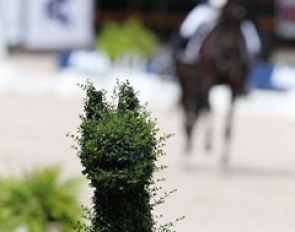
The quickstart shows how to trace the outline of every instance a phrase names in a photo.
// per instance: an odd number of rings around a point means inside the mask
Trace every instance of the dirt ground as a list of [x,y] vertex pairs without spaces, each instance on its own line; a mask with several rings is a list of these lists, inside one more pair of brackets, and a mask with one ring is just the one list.
[[[141,91],[141,99],[148,102],[153,117],[157,118],[161,133],[175,133],[168,141],[165,150],[167,154],[162,160],[169,168],[160,174],[168,179],[162,186],[167,190],[176,188],[178,191],[169,198],[166,203],[158,209],[158,213],[163,213],[168,221],[183,215],[187,218],[177,224],[176,230],[182,232],[264,232],[295,232],[295,148],[294,144],[295,132],[294,94],[255,91],[248,98],[240,100],[237,105],[230,165],[227,173],[222,172],[219,163],[222,144],[222,129],[227,102],[225,90],[219,88],[213,93],[214,119],[214,150],[208,154],[203,151],[203,141],[204,121],[201,121],[195,134],[195,145],[191,156],[185,155],[181,112],[177,105],[177,88],[173,83],[134,77],[131,82]],[[9,70],[0,75],[2,79],[10,75],[16,81],[8,84],[0,80],[0,139],[0,175],[19,175],[24,170],[36,165],[63,164],[65,177],[79,175],[82,168],[74,150],[70,147],[73,142],[64,135],[68,132],[75,132],[79,122],[78,114],[82,112],[82,93],[75,89],[71,89],[77,80],[64,73],[59,75],[52,67],[52,57],[39,60],[21,57],[8,62]],[[91,190],[85,185],[80,197],[85,204],[89,204]],[[97,81],[97,87],[109,87],[114,84],[113,79]],[[11,70],[16,70],[20,77],[13,76]],[[189,168],[183,165],[189,160]],[[135,73],[128,73],[130,77]],[[120,78],[116,72],[116,78]]]

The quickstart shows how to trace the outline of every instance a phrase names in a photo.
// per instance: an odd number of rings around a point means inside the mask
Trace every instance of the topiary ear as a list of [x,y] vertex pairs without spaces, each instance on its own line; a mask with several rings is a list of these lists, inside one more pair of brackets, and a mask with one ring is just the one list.
[[97,91],[91,82],[90,84],[89,82],[87,89],[87,97],[85,103],[84,109],[86,116],[86,118],[90,119],[91,118],[96,119],[100,119],[101,117],[102,112],[106,111],[107,108],[105,100],[105,92],[101,90]]
[[139,108],[139,99],[138,99],[134,90],[133,87],[131,87],[129,82],[127,80],[126,82],[119,86],[119,92],[118,97],[119,95],[118,106],[118,112],[124,112],[127,110],[135,110]]

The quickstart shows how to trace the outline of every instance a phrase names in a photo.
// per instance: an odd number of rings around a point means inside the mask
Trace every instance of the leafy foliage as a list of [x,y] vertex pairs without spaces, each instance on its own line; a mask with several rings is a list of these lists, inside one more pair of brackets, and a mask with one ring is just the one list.
[[102,90],[96,90],[92,83],[88,82],[80,87],[87,92],[84,104],[85,115],[81,115],[81,124],[79,128],[79,136],[71,135],[78,142],[78,155],[84,168],[83,173],[90,182],[90,186],[94,188],[93,205],[93,209],[85,215],[91,222],[89,226],[81,225],[78,226],[78,231],[101,232],[134,232],[171,231],[172,223],[168,223],[157,228],[157,220],[152,214],[155,205],[163,203],[165,198],[169,193],[152,202],[152,200],[157,194],[158,189],[155,184],[153,177],[154,172],[163,169],[163,166],[158,167],[155,163],[160,156],[164,155],[163,148],[165,140],[171,135],[165,135],[157,138],[157,134],[156,121],[151,119],[150,115],[140,103],[134,90],[128,82],[118,84],[114,91],[113,99],[118,101],[113,105],[106,101],[106,92]]
[[23,224],[27,228],[28,232],[32,232],[49,231],[48,224],[53,221],[63,232],[72,232],[74,223],[80,219],[80,213],[81,211],[79,202],[77,200],[77,190],[81,183],[80,179],[74,178],[63,181],[59,180],[61,172],[60,167],[47,167],[42,169],[36,169],[19,178],[15,177],[9,177],[0,179],[0,232],[8,232],[12,231]]
[[96,46],[105,51],[110,57],[113,60],[124,53],[129,51],[134,50],[138,52],[147,57],[151,55],[155,48],[156,42],[156,38],[154,34],[143,26],[140,22],[134,19],[130,19],[125,22],[126,23],[120,24],[113,22],[109,22],[104,24],[101,31],[97,38]]

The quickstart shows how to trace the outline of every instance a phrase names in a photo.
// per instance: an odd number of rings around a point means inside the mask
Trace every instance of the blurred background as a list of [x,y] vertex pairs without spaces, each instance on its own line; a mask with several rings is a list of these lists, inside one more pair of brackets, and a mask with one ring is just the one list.
[[[229,172],[225,174],[220,171],[220,148],[225,115],[229,101],[229,93],[226,87],[220,85],[211,91],[210,98],[214,114],[214,150],[208,155],[202,149],[204,129],[200,123],[196,132],[193,154],[190,158],[190,169],[185,169],[182,164],[185,159],[182,111],[178,104],[180,92],[173,65],[172,52],[173,42],[181,24],[189,12],[202,1],[189,0],[8,0],[0,0],[0,178],[16,178],[39,167],[61,165],[61,180],[81,176],[82,167],[75,150],[70,147],[74,142],[65,135],[69,132],[75,134],[80,123],[79,114],[83,113],[83,91],[76,85],[90,79],[99,88],[103,88],[111,93],[117,79],[122,80],[128,79],[138,92],[141,102],[147,102],[153,117],[158,118],[158,125],[161,133],[175,133],[164,148],[168,155],[161,160],[170,167],[161,174],[167,178],[164,187],[168,189],[175,188],[179,191],[168,199],[166,203],[158,209],[169,221],[183,214],[187,218],[176,225],[177,231],[186,232],[200,231],[204,232],[243,231],[293,232],[295,228],[295,147],[293,143],[295,136],[295,0],[256,0],[251,3],[251,18],[256,26],[262,45],[249,74],[250,94],[238,100],[236,114]],[[90,205],[91,190],[84,181],[78,193],[79,203]]]

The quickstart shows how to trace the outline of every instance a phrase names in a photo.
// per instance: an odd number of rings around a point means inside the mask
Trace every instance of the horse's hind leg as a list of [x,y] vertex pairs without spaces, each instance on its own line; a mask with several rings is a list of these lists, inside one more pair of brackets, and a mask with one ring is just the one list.
[[226,121],[224,139],[224,145],[222,153],[221,161],[222,169],[224,170],[228,168],[231,142],[232,136],[232,127],[234,114],[235,102],[235,96],[233,93],[232,97],[231,102],[227,116]]
[[186,111],[185,116],[185,123],[186,141],[186,146],[185,148],[187,153],[190,153],[192,149],[192,145],[193,129],[195,122],[198,116],[198,113],[191,111]]
[[206,126],[205,131],[205,150],[208,152],[212,150],[212,146],[213,128],[213,116],[211,110],[211,108],[209,102],[209,98],[206,99],[205,112],[204,111],[205,115]]

